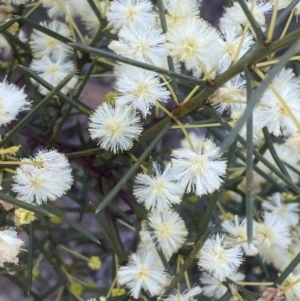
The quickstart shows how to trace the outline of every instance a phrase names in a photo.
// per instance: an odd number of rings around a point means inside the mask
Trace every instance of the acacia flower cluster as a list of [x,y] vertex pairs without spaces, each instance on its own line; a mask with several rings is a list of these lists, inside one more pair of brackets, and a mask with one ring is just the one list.
[[22,240],[17,237],[17,235],[16,231],[12,228],[11,228],[7,230],[1,230],[0,233],[0,267],[3,267],[4,263],[12,263],[17,264],[19,260],[17,256],[19,252],[20,252],[24,243]]
[[[278,10],[290,7],[291,0],[257,0],[229,1],[217,27],[210,24],[200,14],[201,0],[90,0],[6,0],[11,4],[23,8],[45,9],[50,20],[36,23],[28,39],[20,29],[7,36],[19,41],[17,47],[30,47],[30,80],[36,87],[37,95],[45,97],[41,104],[39,98],[29,102],[23,88],[18,87],[7,79],[0,83],[0,124],[9,138],[16,134],[13,129],[9,135],[8,124],[33,103],[37,108],[49,105],[49,110],[35,118],[51,120],[52,135],[48,145],[53,145],[57,133],[75,110],[85,114],[86,134],[79,137],[86,146],[97,143],[97,149],[76,151],[75,156],[90,156],[78,169],[79,174],[87,170],[86,179],[79,182],[98,197],[104,195],[104,199],[95,211],[106,240],[113,243],[112,251],[104,248],[109,256],[114,253],[114,279],[107,295],[97,298],[102,301],[128,294],[130,298],[148,300],[147,296],[166,301],[192,301],[201,294],[209,298],[220,299],[230,290],[230,301],[243,300],[244,296],[252,293],[240,288],[247,285],[246,266],[259,260],[260,266],[269,265],[285,277],[278,287],[267,288],[258,301],[300,300],[300,264],[295,265],[293,271],[286,275],[286,269],[300,253],[299,183],[300,179],[300,78],[296,70],[286,66],[274,76],[269,67],[286,58],[277,58],[277,51],[284,48],[277,44],[274,52],[266,51],[275,38],[274,32]],[[73,184],[72,169],[66,155],[54,149],[40,151],[21,159],[16,155],[19,145],[0,149],[1,165],[17,168],[0,167],[0,182],[7,193],[6,181],[2,180],[6,173],[13,174],[8,180],[13,195],[18,200],[10,203],[25,204],[19,208],[0,199],[5,216],[13,216],[12,220],[17,227],[34,223],[38,214],[52,207],[44,204],[64,196]],[[99,77],[108,67],[114,80],[114,91],[92,109],[80,98],[90,76]],[[19,263],[18,255],[24,244],[12,227],[0,231],[0,268]],[[128,259],[123,248],[123,237],[119,237],[117,222],[134,232],[134,242]],[[79,300],[85,283],[72,276],[66,263],[62,270],[70,281],[70,293]],[[100,256],[87,257],[77,254],[93,271],[101,268]],[[161,150],[167,139],[153,146],[154,140],[164,133],[161,129],[171,131],[172,144]],[[300,15],[300,3],[293,7],[279,40],[283,39],[294,15]],[[89,238],[94,235],[66,217],[68,224]],[[72,74],[54,97],[50,97],[51,88],[59,85]],[[27,55],[17,55],[18,49],[12,49],[15,58],[27,64]],[[90,212],[94,206],[91,200],[80,213]],[[189,278],[189,269],[194,264],[196,277]],[[227,149],[226,144],[234,133],[239,133]],[[48,221],[59,222],[59,217],[52,215]],[[51,232],[46,243],[56,241]],[[253,62],[247,60],[255,50],[259,55],[252,56]],[[183,93],[185,88],[191,89],[185,99]],[[76,256],[75,252],[60,245],[67,252]],[[86,67],[90,68],[85,77],[81,74]],[[119,207],[119,201],[124,201],[126,209]],[[187,287],[180,286],[181,275]],[[245,115],[250,108],[251,116],[246,120]],[[20,17],[20,25],[28,24]],[[290,59],[299,62],[299,55]],[[266,86],[265,90],[259,95],[260,88]],[[25,121],[33,121],[31,114]],[[256,90],[259,97],[252,99]],[[235,131],[230,129],[236,126],[241,126]],[[87,192],[82,198],[90,198]],[[261,58],[262,51],[268,54]],[[80,206],[84,203],[75,199]],[[293,40],[290,35],[287,44]],[[60,290],[57,299],[62,296]]]
[[[44,80],[51,85],[55,87],[68,75],[75,72],[75,66],[70,57],[72,53],[72,49],[64,43],[44,33],[34,29],[30,37],[30,45],[35,59],[32,61],[31,68],[34,71]],[[72,32],[68,26],[60,21],[56,20],[48,22],[41,22],[40,25],[68,39],[72,39]],[[75,87],[78,79],[75,74],[71,79],[61,90],[62,92],[66,94]],[[60,9],[54,10],[56,1],[49,1],[49,6],[52,6],[48,13],[52,16],[56,16],[63,11]],[[44,95],[48,94],[49,90],[42,85],[34,81],[32,82],[38,86],[39,92]],[[77,4],[69,7],[78,7],[79,0]],[[45,6],[47,1],[42,1]],[[57,1],[58,8],[60,1]]]
[[40,151],[32,158],[26,158],[22,159],[20,167],[17,168],[13,186],[12,185],[12,190],[17,193],[17,197],[22,201],[39,205],[49,200],[53,201],[62,196],[65,192],[69,190],[73,182],[70,165],[68,161],[64,155],[59,153],[55,150],[49,151]]
[[0,115],[0,125],[5,125],[9,123],[16,118],[19,112],[23,111],[29,108],[29,101],[27,100],[27,96],[24,91],[24,87],[22,90],[15,85],[4,80],[4,81],[0,83],[0,95],[1,93],[0,102],[0,108],[1,106]]
[[[245,257],[252,256],[259,254],[266,263],[272,263],[279,271],[283,271],[287,265],[282,264],[292,261],[282,255],[291,248],[294,248],[294,244],[299,242],[293,242],[291,228],[287,222],[282,219],[281,214],[289,218],[293,217],[295,213],[299,211],[299,204],[294,206],[284,205],[277,201],[276,205],[269,207],[269,200],[265,200],[263,203],[264,208],[271,208],[270,212],[266,211],[262,214],[263,221],[253,221],[253,237],[250,245],[247,241],[246,219],[240,220],[236,215],[233,221],[224,221],[222,224],[224,234],[216,234],[207,240],[198,255],[199,260],[198,262],[199,268],[206,272],[201,276],[200,280],[203,285],[203,292],[206,296],[219,298],[226,293],[227,289],[222,283],[226,278],[236,281],[242,281],[246,276],[237,270],[241,265]],[[297,292],[297,284],[293,285],[287,291],[291,291],[285,295],[294,294],[300,296]],[[272,199],[282,198],[282,196],[275,194]],[[286,281],[282,288],[288,286]],[[279,214],[274,214],[275,209]]]

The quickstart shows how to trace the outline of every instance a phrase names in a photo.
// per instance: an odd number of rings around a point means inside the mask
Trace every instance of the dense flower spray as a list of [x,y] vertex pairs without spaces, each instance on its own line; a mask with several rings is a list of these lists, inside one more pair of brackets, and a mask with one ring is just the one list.
[[[86,301],[86,292],[105,289],[106,296],[96,296],[90,301],[123,300],[129,297],[140,300],[193,301],[204,297],[218,299],[231,294],[230,301],[247,298],[259,301],[300,300],[300,265],[297,260],[300,252],[299,195],[300,167],[300,98],[299,55],[291,52],[299,35],[296,31],[289,33],[300,12],[299,4],[290,0],[264,0],[226,1],[221,18],[213,21],[207,14],[209,1],[191,0],[38,0],[5,0],[0,6],[0,21],[3,35],[0,35],[1,67],[6,76],[0,84],[0,195],[1,199],[0,260],[1,274],[10,273],[8,278],[27,285],[27,290],[35,279],[51,286],[56,300],[70,297]],[[52,287],[38,270],[50,264],[55,267],[56,276],[68,279],[70,286]],[[247,289],[247,285],[266,287],[260,298]],[[270,287],[267,277],[273,282],[283,275],[278,287]],[[97,280],[103,274],[113,276],[101,280],[101,289]],[[70,80],[57,92],[57,88],[66,77]],[[37,23],[35,13],[48,18]],[[92,244],[99,240],[102,245],[96,250]],[[294,262],[293,270],[289,273],[290,262]],[[25,267],[27,260],[33,269]],[[27,249],[28,257],[20,251]],[[112,261],[112,274],[108,269]],[[58,283],[67,283],[63,278]]]

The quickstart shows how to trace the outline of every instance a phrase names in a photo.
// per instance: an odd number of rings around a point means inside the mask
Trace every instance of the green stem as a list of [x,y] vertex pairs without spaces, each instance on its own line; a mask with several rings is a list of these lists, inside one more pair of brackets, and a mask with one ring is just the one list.
[[[247,122],[246,131],[247,140],[246,138],[246,201],[245,199],[246,205],[246,212],[247,222],[246,226],[247,236],[247,240],[250,245],[253,235],[253,200],[252,196],[253,168],[253,163],[252,159],[253,155],[253,114],[252,114]],[[250,100],[252,95],[253,77],[253,73],[246,68],[245,69],[245,73],[247,81],[247,105]]]
[[102,149],[98,147],[96,148],[85,150],[69,153],[68,153],[65,155],[69,158],[81,157],[95,155],[103,153],[105,153],[105,150]]
[[190,83],[196,84],[202,87],[207,87],[206,82],[200,79],[194,78],[196,77],[189,76],[174,72],[170,70],[162,68],[149,64],[138,61],[122,56],[103,50],[93,47],[81,45],[74,43],[70,42],[68,45],[83,52],[91,53],[97,56],[106,58],[110,59],[134,66],[139,67],[143,69],[151,71],[174,78],[179,79],[186,81]]
[[295,13],[295,9],[294,8],[291,12],[287,21],[280,37],[280,39],[285,36],[286,32],[287,32],[288,28],[290,25],[293,17]]
[[275,24],[277,16],[278,10],[278,1],[280,0],[274,0],[273,9],[271,20],[268,30],[267,38],[265,42],[267,44],[271,43],[272,41],[273,35],[275,28]]
[[0,199],[17,207],[20,207],[30,211],[44,215],[49,217],[50,216],[49,212],[39,206],[34,205],[17,199],[11,196],[4,193],[0,192]]

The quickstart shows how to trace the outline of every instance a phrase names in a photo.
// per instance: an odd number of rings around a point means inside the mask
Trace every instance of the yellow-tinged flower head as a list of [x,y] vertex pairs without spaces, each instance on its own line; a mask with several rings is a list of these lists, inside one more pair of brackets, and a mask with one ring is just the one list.
[[117,93],[112,91],[108,92],[105,96],[105,101],[109,104],[114,105],[116,101],[117,95]]
[[35,269],[33,269],[32,274],[32,279],[35,280],[39,275],[39,271]]
[[86,283],[86,287],[93,288],[97,287],[97,284],[95,282],[91,281],[90,281]]
[[70,291],[73,295],[78,296],[80,296],[82,294],[83,290],[83,285],[77,282],[75,282],[71,284],[70,287]]
[[124,295],[126,292],[127,291],[123,288],[113,288],[112,291],[111,296],[114,297]]
[[31,222],[35,220],[35,216],[34,212],[21,208],[19,208],[15,210],[14,214],[14,220],[15,222],[18,226],[26,224],[30,224]]
[[51,214],[51,217],[50,218],[52,223],[56,224],[60,224],[62,222],[61,218],[58,217],[58,216]]
[[234,215],[232,213],[228,212],[226,212],[223,216],[223,220],[225,221],[229,221],[229,222],[234,220]]
[[91,256],[88,262],[89,269],[90,267],[93,270],[97,270],[101,268],[102,264],[102,263],[101,259],[97,256]]
[[192,195],[188,197],[187,200],[193,203],[197,202],[199,199],[200,198],[196,195]]
[[296,196],[295,195],[291,193],[287,193],[283,192],[281,195],[283,200],[286,201],[288,201],[295,200]]

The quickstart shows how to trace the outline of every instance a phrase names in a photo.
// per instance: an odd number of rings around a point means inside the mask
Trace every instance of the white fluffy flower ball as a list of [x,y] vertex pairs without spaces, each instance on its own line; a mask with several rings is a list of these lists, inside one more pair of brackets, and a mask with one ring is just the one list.
[[115,0],[111,2],[109,10],[107,14],[107,19],[109,23],[113,25],[115,29],[119,29],[124,26],[134,24],[137,26],[144,23],[151,24],[155,24],[156,16],[153,10],[153,5],[151,1],[145,0]]
[[148,245],[150,245],[152,239],[163,252],[167,259],[171,257],[173,253],[177,252],[179,248],[183,245],[186,239],[188,233],[187,229],[183,220],[178,213],[173,210],[166,210],[163,212],[161,212],[154,210],[148,215],[148,220],[145,227],[145,230],[141,231],[140,232],[141,239],[145,244],[148,240]]
[[116,101],[117,105],[129,105],[138,110],[142,112],[143,118],[150,114],[150,109],[155,106],[157,102],[166,102],[170,94],[165,87],[163,83],[161,83],[156,73],[139,68],[127,65],[121,65],[114,69],[117,76],[116,87],[118,94]]
[[153,252],[138,251],[140,252],[134,253],[130,256],[128,265],[120,268],[117,275],[119,284],[127,286],[130,290],[130,294],[135,298],[139,298],[142,289],[146,290],[150,296],[158,295],[168,282],[169,278],[167,274],[164,270],[164,268],[157,254]]
[[166,46],[171,56],[184,63],[187,69],[193,71],[195,76],[200,76],[205,68],[208,74],[215,66],[219,64],[219,60],[224,52],[224,44],[216,30],[206,22],[199,18],[188,18],[174,24],[176,25],[170,27],[167,33],[167,41]]
[[292,203],[284,202],[284,201],[280,193],[274,193],[273,195],[269,197],[267,201],[262,202],[262,206],[264,209],[269,211],[279,219],[284,221],[284,222],[290,226],[295,226],[298,224],[299,220],[299,210],[300,212],[299,204],[298,202]]
[[[229,234],[228,241],[233,244],[236,245],[240,245],[243,249],[246,255],[248,256],[252,256],[257,255],[259,251],[257,246],[257,242],[254,238],[251,243],[247,243],[247,223],[246,225],[247,220],[245,219],[241,221],[239,219],[236,215],[233,221],[224,221],[222,224],[222,228]],[[253,222],[255,226],[255,221],[253,221]],[[255,237],[255,233],[253,236]]]
[[[63,53],[68,54],[72,52],[72,48],[64,43],[38,30],[34,29],[29,42],[35,58],[41,58],[45,56],[56,55]],[[71,31],[66,24],[55,20],[50,22],[41,22],[40,25],[67,38],[71,39],[72,35]]]
[[12,229],[0,231],[0,267],[2,267],[5,262],[17,264],[19,260],[18,257],[17,257],[24,243],[21,239],[17,238],[17,234],[15,230],[11,228]]
[[[64,53],[60,53],[59,55],[45,56],[32,62],[30,67],[34,71],[43,79],[54,87],[61,83],[64,78],[75,71],[75,66],[73,62],[69,61]],[[75,74],[72,78],[61,90],[62,93],[67,94],[70,90],[74,88],[77,82],[78,78]],[[37,85],[39,90],[41,94],[45,95],[49,93],[49,90],[39,84],[35,82]]]
[[240,265],[242,261],[242,249],[238,246],[227,247],[227,237],[223,235],[218,234],[206,240],[203,246],[198,255],[199,259],[198,264],[200,269],[208,272],[218,280],[222,281],[235,272]]
[[[225,175],[227,165],[225,160],[220,160],[220,155],[218,150],[214,144],[207,140],[202,149],[196,152],[186,148],[176,149],[172,151],[171,156],[173,157],[172,162],[172,169],[174,178],[188,193],[193,192],[200,196],[214,191],[220,187],[223,181],[221,177]],[[209,144],[210,147],[206,150],[205,146]]]
[[41,151],[32,159],[22,159],[22,163],[17,169],[16,174],[13,178],[15,183],[12,186],[12,190],[17,193],[17,198],[25,202],[32,203],[39,205],[48,200],[53,201],[62,196],[65,192],[69,190],[73,182],[70,165],[64,155],[60,154],[57,151],[54,150],[50,151]]
[[165,39],[161,29],[155,26],[150,26],[147,24],[142,24],[138,26],[132,25],[122,27],[118,34],[119,38],[119,41],[114,40],[109,44],[109,48],[118,54],[126,57],[146,63],[151,64],[158,66],[164,66],[167,59],[167,52],[164,47]]
[[133,146],[133,140],[136,140],[140,134],[142,130],[140,123],[140,118],[133,112],[131,107],[127,106],[114,106],[104,103],[97,108],[90,118],[89,130],[92,138],[97,140],[102,148],[113,151],[114,153],[118,153],[119,151],[128,150]]
[[27,109],[29,103],[27,100],[27,96],[24,92],[24,88],[21,89],[14,84],[10,84],[4,80],[4,81],[0,83],[0,125],[4,125],[9,123],[14,120],[20,111]]
[[275,214],[268,212],[264,212],[264,221],[261,223],[255,223],[255,239],[257,240],[261,255],[266,254],[266,258],[269,252],[272,252],[272,248],[276,247],[287,248],[291,241],[290,232],[290,228],[288,224],[282,220],[278,218]]
[[[200,278],[200,282],[203,284],[202,289],[202,294],[208,297],[213,297],[218,300],[219,299],[226,293],[228,289],[223,283],[207,273],[202,273],[202,274]],[[245,276],[241,273],[235,271],[235,272],[228,276],[227,278],[228,278],[236,282],[244,280]]]
[[168,208],[174,204],[180,203],[183,192],[181,188],[174,180],[172,176],[171,169],[171,164],[168,164],[162,172],[161,167],[155,162],[153,164],[153,170],[154,174],[150,175],[145,173],[139,173],[135,180],[135,184],[133,193],[139,203],[143,203],[148,210],[152,208],[158,210],[162,211]]

